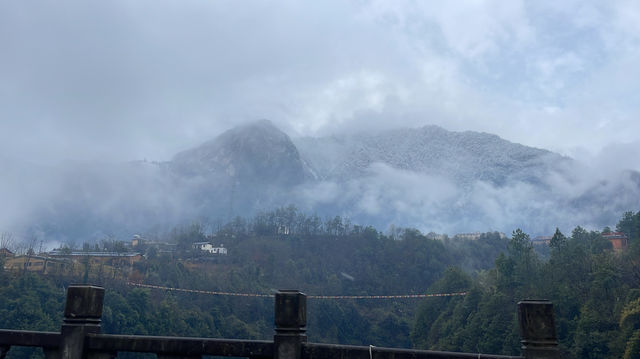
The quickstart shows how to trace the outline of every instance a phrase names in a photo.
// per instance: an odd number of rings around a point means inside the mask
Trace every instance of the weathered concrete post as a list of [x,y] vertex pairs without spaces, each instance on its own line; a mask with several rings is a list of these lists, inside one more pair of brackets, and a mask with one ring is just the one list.
[[68,287],[64,315],[64,322],[61,328],[61,334],[62,340],[58,354],[60,359],[75,359],[82,358],[86,355],[84,346],[85,336],[89,333],[100,333],[101,327],[101,317],[103,308],[104,288],[95,286],[85,285],[73,285]]
[[302,343],[307,342],[306,329],[306,295],[296,290],[280,290],[275,296],[275,321],[274,350],[274,359],[298,359],[301,357]]
[[553,305],[550,301],[544,300],[523,300],[518,303],[518,314],[523,355],[528,359],[555,359],[560,358],[560,352],[558,348],[558,344],[554,319]]

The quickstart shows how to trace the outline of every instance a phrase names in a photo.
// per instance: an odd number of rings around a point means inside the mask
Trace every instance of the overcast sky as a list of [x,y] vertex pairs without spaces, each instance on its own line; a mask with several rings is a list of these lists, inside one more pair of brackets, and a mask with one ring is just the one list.
[[450,130],[472,130],[494,133],[508,140],[584,158],[596,155],[600,161],[630,161],[630,166],[640,170],[640,1],[347,1],[202,1],[80,1],[0,1],[0,156],[46,162],[105,159],[118,161],[136,159],[167,160],[176,152],[213,137],[236,124],[266,117],[292,136],[321,135],[364,129],[435,124]]

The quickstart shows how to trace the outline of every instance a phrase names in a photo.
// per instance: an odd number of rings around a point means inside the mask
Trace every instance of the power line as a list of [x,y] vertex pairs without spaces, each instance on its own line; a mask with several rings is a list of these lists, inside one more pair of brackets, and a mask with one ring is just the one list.
[[[399,299],[406,298],[410,299],[417,298],[442,297],[463,296],[468,294],[468,292],[453,292],[451,293],[414,294],[390,295],[335,295],[308,295],[307,298],[312,299]],[[251,297],[274,297],[274,294],[246,293],[228,292],[201,290],[170,287],[138,283],[128,282],[126,283],[131,286],[161,290],[180,292],[226,296]]]

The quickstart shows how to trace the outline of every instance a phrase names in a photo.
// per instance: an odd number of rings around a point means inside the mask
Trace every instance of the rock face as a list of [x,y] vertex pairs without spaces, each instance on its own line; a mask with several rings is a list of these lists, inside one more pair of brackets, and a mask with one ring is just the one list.
[[257,183],[288,186],[298,184],[310,177],[297,149],[287,134],[276,128],[270,121],[262,120],[250,124],[234,128],[225,132],[214,139],[194,148],[177,154],[170,163],[170,167],[178,174],[186,176],[205,176],[226,177],[242,185],[256,184]]

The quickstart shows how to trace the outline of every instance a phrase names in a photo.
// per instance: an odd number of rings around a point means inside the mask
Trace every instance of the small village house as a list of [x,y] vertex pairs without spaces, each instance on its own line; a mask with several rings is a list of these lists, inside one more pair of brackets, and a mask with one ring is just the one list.
[[227,247],[226,249],[222,243],[219,247],[215,247],[209,242],[196,242],[192,244],[193,249],[200,250],[200,251],[207,252],[211,254],[215,254],[226,255],[227,253]]
[[72,268],[72,264],[70,261],[63,259],[57,259],[43,256],[33,255],[20,255],[7,259],[4,263],[4,269],[10,271],[16,271],[23,270],[48,274],[59,274],[67,271]]
[[65,258],[77,262],[88,260],[91,265],[98,264],[106,264],[114,267],[131,266],[143,258],[140,253],[130,252],[95,252],[75,251],[67,252],[59,250],[54,250],[48,253],[48,256],[55,258]]
[[602,237],[610,241],[613,247],[614,251],[621,251],[627,248],[628,244],[628,237],[622,232],[610,232],[608,233],[604,233],[603,232]]
[[531,240],[531,243],[534,245],[550,245],[550,243],[553,237],[551,236],[537,236]]
[[4,248],[0,248],[0,257],[14,257],[14,253],[8,249],[3,247]]

